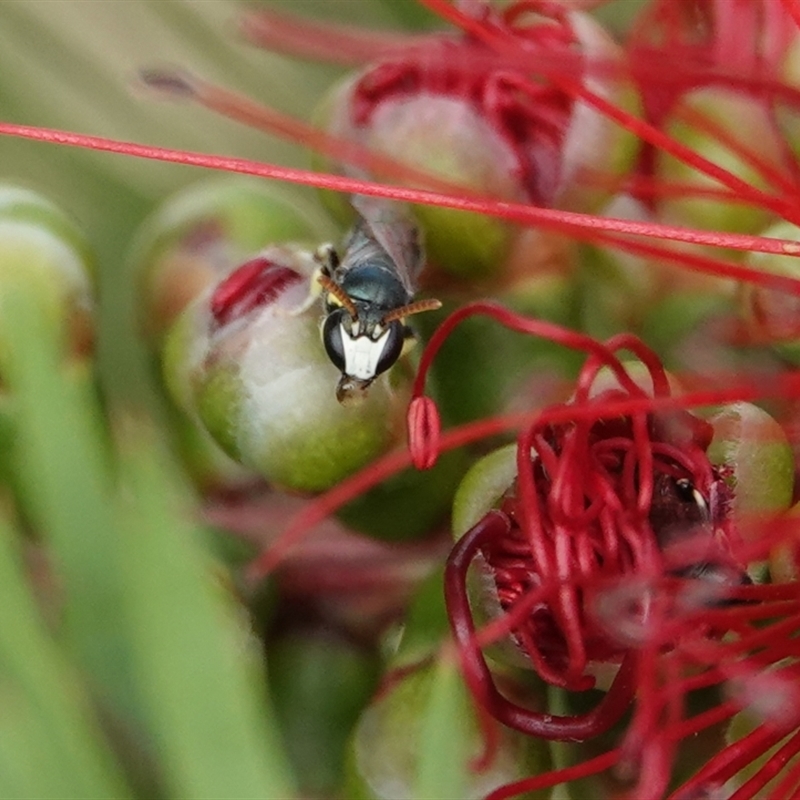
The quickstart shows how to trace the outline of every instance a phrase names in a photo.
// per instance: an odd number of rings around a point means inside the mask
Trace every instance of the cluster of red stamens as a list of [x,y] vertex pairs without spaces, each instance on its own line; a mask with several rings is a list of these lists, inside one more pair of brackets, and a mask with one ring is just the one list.
[[[708,422],[679,407],[657,357],[632,336],[622,335],[600,344],[573,332],[517,316],[490,304],[481,303],[463,308],[444,323],[423,356],[410,428],[412,449],[428,458],[441,437],[428,412],[419,425],[421,394],[425,374],[442,341],[459,321],[473,313],[487,313],[517,330],[546,335],[563,344],[591,351],[570,401],[543,411],[517,440],[517,479],[498,505],[458,541],[447,563],[445,590],[451,625],[467,683],[480,707],[506,726],[546,739],[579,741],[604,734],[632,708],[632,719],[618,747],[582,764],[532,777],[492,793],[495,800],[615,768],[616,777],[638,797],[662,797],[669,785],[677,749],[686,737],[720,725],[744,710],[752,713],[752,732],[720,751],[671,798],[707,797],[760,757],[764,761],[733,797],[751,798],[778,775],[771,797],[793,797],[800,787],[800,768],[783,769],[800,751],[800,599],[795,586],[752,586],[743,565],[767,556],[776,545],[797,535],[791,521],[771,522],[762,539],[745,545],[732,528],[726,470],[713,466],[705,453],[714,432]],[[499,691],[481,648],[510,637],[542,679],[572,692],[593,688],[592,662],[619,666],[609,690],[591,712],[567,717],[519,706]],[[479,628],[474,619],[480,599],[468,577],[470,567],[483,570],[483,591],[490,583],[488,609],[499,613]],[[701,713],[688,714],[690,696],[723,688],[726,694]],[[630,350],[646,368],[646,383],[617,359],[617,350]]]
[[[549,83],[535,80],[526,71],[499,62],[485,43],[472,37],[452,38],[438,36],[388,59],[367,71],[354,86],[351,107],[352,122],[358,127],[369,127],[377,109],[385,102],[422,97],[450,97],[462,104],[466,103],[488,124],[514,155],[518,177],[531,201],[548,204],[555,196],[560,175],[557,170],[575,97]],[[542,4],[514,3],[500,14],[483,7],[482,25],[498,35],[514,37],[532,56],[545,52],[549,58],[557,58],[559,53],[568,54],[577,42],[562,9],[553,9],[547,19],[541,18]],[[533,23],[524,21],[534,9],[538,13]]]

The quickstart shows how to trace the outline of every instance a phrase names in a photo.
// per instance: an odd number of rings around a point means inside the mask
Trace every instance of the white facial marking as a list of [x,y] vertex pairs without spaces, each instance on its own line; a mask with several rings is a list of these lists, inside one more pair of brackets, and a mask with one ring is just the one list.
[[371,340],[368,336],[362,336],[355,338],[340,324],[340,329],[345,359],[345,366],[344,373],[360,380],[370,380],[375,377],[378,363],[387,343],[388,337],[388,330],[376,341]]

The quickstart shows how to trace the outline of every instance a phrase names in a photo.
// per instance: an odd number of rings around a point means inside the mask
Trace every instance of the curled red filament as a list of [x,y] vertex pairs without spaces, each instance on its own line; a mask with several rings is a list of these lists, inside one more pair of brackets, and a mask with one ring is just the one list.
[[[668,576],[716,579],[735,587],[747,581],[742,567],[731,555],[732,532],[727,518],[731,492],[705,453],[713,435],[709,424],[685,410],[641,411],[624,416],[609,416],[607,404],[642,396],[670,397],[668,379],[655,355],[632,336],[612,338],[589,358],[578,378],[576,395],[566,404],[543,412],[536,422],[518,437],[517,479],[494,509],[455,546],[445,575],[448,610],[469,686],[480,703],[504,724],[547,739],[583,739],[600,734],[619,719],[632,702],[638,653],[649,633],[647,591],[621,594],[618,588]],[[596,709],[582,716],[562,717],[521,708],[499,694],[482,654],[481,645],[508,635],[544,681],[578,692],[593,687],[592,664],[600,662],[621,665],[610,691]],[[468,590],[468,570],[475,560],[491,580],[490,603],[502,612],[484,631],[476,631]],[[614,350],[623,348],[634,351],[646,367],[650,387],[642,388],[618,360],[613,378],[599,371],[603,361],[615,363]],[[570,406],[577,411],[573,421],[557,421]]]

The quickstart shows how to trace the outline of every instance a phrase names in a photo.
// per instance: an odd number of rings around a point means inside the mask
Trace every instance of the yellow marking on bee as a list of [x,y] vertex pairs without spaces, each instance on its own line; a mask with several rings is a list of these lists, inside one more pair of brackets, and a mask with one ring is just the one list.
[[345,308],[350,314],[354,321],[357,319],[357,310],[352,300],[342,288],[331,277],[321,273],[317,277],[317,281],[328,294],[327,301],[337,300],[340,306]]

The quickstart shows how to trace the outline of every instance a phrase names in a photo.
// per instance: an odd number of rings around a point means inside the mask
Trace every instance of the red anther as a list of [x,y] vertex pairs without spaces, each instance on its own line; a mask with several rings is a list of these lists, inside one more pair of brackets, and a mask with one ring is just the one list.
[[232,273],[218,285],[211,298],[211,312],[217,324],[222,326],[260,306],[266,305],[272,302],[289,286],[302,280],[302,276],[293,270],[277,264],[265,257],[258,257],[247,262]]
[[408,441],[413,465],[419,470],[431,469],[438,459],[441,424],[437,408],[433,400],[425,395],[413,399],[409,405],[407,416]]

